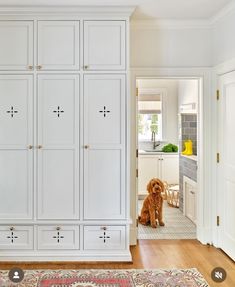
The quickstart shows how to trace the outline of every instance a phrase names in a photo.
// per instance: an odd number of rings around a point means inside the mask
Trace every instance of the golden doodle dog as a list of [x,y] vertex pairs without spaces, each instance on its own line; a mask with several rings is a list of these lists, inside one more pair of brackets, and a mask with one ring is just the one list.
[[144,225],[148,225],[150,223],[152,228],[156,228],[157,226],[157,219],[160,226],[164,226],[162,211],[163,207],[163,201],[162,192],[164,192],[164,186],[163,182],[159,179],[158,178],[155,178],[151,179],[147,186],[148,194],[143,203],[143,208],[142,206],[141,214],[139,217],[139,222]]

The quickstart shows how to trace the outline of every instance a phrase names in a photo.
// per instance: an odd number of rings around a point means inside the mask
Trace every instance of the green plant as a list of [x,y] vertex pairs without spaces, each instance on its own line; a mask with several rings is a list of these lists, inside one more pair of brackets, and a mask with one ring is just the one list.
[[178,152],[178,146],[177,146],[173,144],[170,143],[166,145],[162,148],[163,153],[164,152]]

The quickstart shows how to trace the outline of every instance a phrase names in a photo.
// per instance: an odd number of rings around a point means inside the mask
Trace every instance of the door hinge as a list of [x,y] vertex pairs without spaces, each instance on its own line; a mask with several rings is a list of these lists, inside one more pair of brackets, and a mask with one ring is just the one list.
[[220,91],[218,89],[216,92],[216,99],[219,100],[220,98]]
[[220,154],[218,152],[216,158],[218,164],[220,161]]
[[138,169],[136,169],[136,176],[138,179]]
[[138,149],[136,149],[136,158],[138,158]]
[[139,221],[137,217],[136,222],[136,227],[138,227],[138,226]]
[[136,88],[136,97],[138,97],[138,88]]
[[221,217],[217,216],[217,226],[220,226],[220,218]]

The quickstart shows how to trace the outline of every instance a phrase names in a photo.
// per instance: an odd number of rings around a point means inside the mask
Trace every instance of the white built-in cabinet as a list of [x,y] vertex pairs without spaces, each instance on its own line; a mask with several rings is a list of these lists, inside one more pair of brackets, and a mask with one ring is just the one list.
[[127,184],[126,134],[128,89],[127,84],[128,18],[126,14],[118,20],[99,16],[97,20],[93,11],[94,19],[86,19],[81,16],[54,16],[40,14],[40,18],[28,15],[26,20],[21,15],[0,21],[1,48],[0,53],[0,237],[0,260],[92,260],[127,261],[131,259],[129,248],[129,208]]
[[138,161],[138,194],[147,194],[147,185],[152,178],[158,178],[163,181],[165,181],[169,184],[179,184],[179,154],[168,154],[155,154],[153,155],[139,154]]
[[183,178],[183,187],[184,205],[184,215],[186,216],[192,221],[196,224],[197,218],[197,183],[191,179],[185,176]]

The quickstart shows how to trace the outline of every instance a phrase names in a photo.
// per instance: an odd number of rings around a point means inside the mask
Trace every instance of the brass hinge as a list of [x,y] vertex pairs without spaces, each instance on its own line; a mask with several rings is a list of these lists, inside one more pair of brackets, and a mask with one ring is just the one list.
[[136,227],[138,227],[138,226],[139,221],[137,217],[136,222]]
[[138,149],[136,149],[136,158],[138,158]]
[[220,154],[218,152],[216,158],[218,164],[220,161]]
[[221,217],[217,216],[217,226],[221,225],[220,224],[220,218]]
[[136,169],[136,176],[138,179],[138,169]]
[[220,91],[218,89],[216,92],[216,99],[219,100],[220,98]]
[[136,88],[136,97],[138,97],[138,88]]

